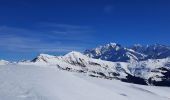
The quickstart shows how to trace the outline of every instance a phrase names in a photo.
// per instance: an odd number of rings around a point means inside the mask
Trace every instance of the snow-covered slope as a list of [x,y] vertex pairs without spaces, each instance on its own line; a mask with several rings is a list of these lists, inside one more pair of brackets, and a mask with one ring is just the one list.
[[131,74],[131,75],[145,79],[145,80],[147,84],[158,85],[165,86],[163,85],[170,86],[170,58],[166,58],[164,59],[151,59],[143,61],[135,62],[133,62],[129,63],[128,68]]
[[43,65],[47,65],[56,66],[60,69],[71,71],[73,71],[82,73],[86,73],[91,76],[95,77],[110,78],[126,78],[127,75],[124,70],[117,70],[119,67],[120,65],[123,69],[124,65],[126,69],[127,63],[121,63],[117,62],[117,63],[95,59],[87,57],[87,56],[75,51],[74,51],[62,56],[54,56],[45,54],[41,54],[34,59],[33,58],[32,63],[19,63],[22,64],[26,64]]
[[91,78],[84,75],[86,74],[78,74],[60,70],[54,66],[53,67],[45,66],[47,67],[28,65],[6,65],[0,67],[0,100],[114,100],[112,99],[121,100],[169,100],[170,98],[170,88],[166,87],[145,86],[126,83],[121,82],[116,80],[107,80],[96,78]]
[[169,58],[163,59],[151,60],[141,61],[121,62],[114,62],[106,61],[98,59],[89,58],[89,57],[78,52],[73,51],[63,56],[54,56],[46,54],[41,54],[34,59],[31,63],[26,62],[22,62],[18,64],[27,65],[32,65],[51,66],[55,66],[59,68],[59,69],[76,72],[82,73],[86,73],[88,75],[93,77],[97,77],[109,79],[116,79],[121,80],[125,82],[147,85],[153,85],[170,86],[170,69],[169,64],[170,66],[170,60]]
[[0,60],[0,65],[4,65],[9,64],[9,61],[4,60]]

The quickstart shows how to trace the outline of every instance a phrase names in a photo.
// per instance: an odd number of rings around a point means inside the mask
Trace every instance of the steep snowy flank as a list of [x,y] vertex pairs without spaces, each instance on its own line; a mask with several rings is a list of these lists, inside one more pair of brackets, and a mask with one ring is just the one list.
[[107,44],[103,46],[100,46],[94,49],[90,50],[87,50],[83,53],[86,55],[93,58],[105,60],[110,61],[115,61],[126,62],[132,60],[139,60],[144,59],[146,55],[136,52],[134,50],[123,47],[119,44],[113,43],[109,43],[111,44]]
[[131,75],[145,79],[146,83],[149,84],[153,85],[166,86],[170,86],[170,58],[167,58],[163,59],[151,59],[144,61],[137,62],[133,62],[128,65],[128,68],[131,74]]
[[[95,77],[112,78],[126,78],[127,75],[124,69],[127,63],[121,63],[117,62],[117,63],[106,61],[101,60],[97,59],[90,58],[85,55],[82,54],[78,52],[73,51],[63,56],[53,56],[45,54],[41,54],[33,60],[32,59],[32,64],[43,65],[47,65],[56,66],[61,69],[70,71],[74,71],[84,73],[86,73],[91,76]],[[119,67],[121,66],[122,68]],[[24,64],[23,62],[22,64]]]

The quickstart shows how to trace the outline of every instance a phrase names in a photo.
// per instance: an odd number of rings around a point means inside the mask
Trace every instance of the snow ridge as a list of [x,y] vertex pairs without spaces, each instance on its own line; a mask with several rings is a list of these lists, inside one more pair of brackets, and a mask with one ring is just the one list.
[[[56,56],[45,54],[41,54],[37,56],[37,57],[30,61],[26,60],[18,62],[17,64],[21,65],[32,65],[48,67],[56,67],[59,69],[68,71],[81,73],[94,77],[96,77],[108,79],[115,79],[120,80],[126,82],[139,84],[148,85],[169,86],[170,86],[170,57],[168,57],[169,47],[167,47],[160,45],[147,46],[144,50],[142,45],[135,45],[134,44],[135,48],[126,48],[121,46],[121,45],[115,43],[111,43],[103,46],[100,46],[94,49],[85,51],[85,53],[83,54],[79,52],[75,51],[73,51],[63,56]],[[0,60],[0,65],[16,64],[17,63],[9,63],[8,61]],[[146,53],[144,52],[148,52],[148,50],[152,53]],[[149,57],[154,57],[153,59],[149,59]],[[161,51],[165,49],[165,52]],[[167,57],[163,56],[167,54]],[[152,54],[154,55],[150,56],[148,56]],[[159,58],[160,56],[160,59],[156,59]]]
[[59,69],[76,72],[80,73],[84,73],[90,76],[95,77],[110,79],[117,79],[126,82],[134,83],[138,84],[149,85],[154,85],[169,86],[170,72],[170,58],[160,59],[151,59],[143,61],[135,61],[135,60],[128,62],[116,62],[106,61],[98,59],[91,58],[87,56],[82,54],[79,52],[74,51],[62,56],[54,56],[46,54],[41,54],[34,59],[32,61],[30,64],[37,65],[53,66],[57,66]]

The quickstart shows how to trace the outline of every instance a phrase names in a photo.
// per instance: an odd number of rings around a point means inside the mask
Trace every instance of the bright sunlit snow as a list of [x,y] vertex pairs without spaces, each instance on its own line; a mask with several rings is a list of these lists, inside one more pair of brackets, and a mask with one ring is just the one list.
[[170,98],[170,89],[169,87],[165,87],[145,86],[132,84],[128,83],[124,83],[117,80],[109,80],[89,77],[84,74],[74,73],[61,70],[54,66],[48,66],[44,67],[44,66],[22,65],[2,65],[0,68],[0,100],[169,100]]

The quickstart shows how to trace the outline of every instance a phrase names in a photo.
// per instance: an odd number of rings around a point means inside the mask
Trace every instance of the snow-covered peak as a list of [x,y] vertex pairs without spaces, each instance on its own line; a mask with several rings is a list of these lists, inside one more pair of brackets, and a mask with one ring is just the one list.
[[89,50],[85,50],[84,54],[88,56],[93,58],[105,60],[110,61],[115,61],[126,62],[132,60],[136,60],[144,58],[144,55],[140,53],[134,51],[134,50],[123,47],[119,44],[115,43],[111,43],[101,46],[98,47],[94,49]]
[[37,57],[32,60],[32,62],[45,62],[43,61],[47,62],[47,59],[52,59],[56,57],[56,56],[45,54],[39,54]]
[[72,51],[68,53],[63,56],[70,56],[75,55],[73,56],[78,56],[83,55],[79,52],[76,51]]
[[103,45],[96,48],[94,49],[103,49],[116,48],[121,48],[121,45],[117,43],[109,43],[104,45]]
[[117,43],[111,42],[111,43],[108,44],[112,45],[119,45]]
[[71,51],[73,52],[70,52],[67,54],[62,57],[64,58],[87,58],[87,56],[86,56],[81,53],[76,51]]
[[88,63],[89,59],[92,59],[88,57],[87,56],[82,54],[82,53],[75,51],[73,51],[63,56],[60,56],[59,59],[67,63],[75,65],[84,66]]
[[[96,56],[98,56],[101,55],[104,52],[108,50],[113,50],[113,49],[117,51],[122,48],[120,44],[117,44],[117,43],[108,43],[109,44],[102,45],[95,48],[94,49],[85,50],[84,54],[88,56],[92,57],[93,55],[88,54],[88,52],[92,52],[96,54]],[[87,54],[86,54],[87,53]]]
[[70,52],[66,54],[63,56],[56,56],[45,54],[41,54],[34,59],[33,58],[32,62],[37,63],[54,64],[52,65],[55,65],[61,63],[67,63],[77,65],[75,64],[80,65],[81,63],[81,65],[86,63],[88,60],[86,59],[91,59],[86,56],[82,54],[81,53],[76,51],[71,51],[73,52]]
[[116,46],[120,47],[121,45],[117,43],[111,43],[104,45],[107,47],[116,47]]

